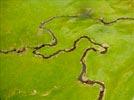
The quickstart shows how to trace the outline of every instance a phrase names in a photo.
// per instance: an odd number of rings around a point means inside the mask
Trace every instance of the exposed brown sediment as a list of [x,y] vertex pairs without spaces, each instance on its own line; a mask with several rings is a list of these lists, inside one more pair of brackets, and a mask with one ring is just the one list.
[[49,55],[47,55],[43,54],[38,51],[39,50],[46,47],[50,47],[57,46],[55,45],[59,42],[58,41],[56,37],[53,32],[49,29],[47,29],[45,25],[49,22],[50,22],[55,19],[60,18],[77,18],[80,16],[54,16],[56,17],[52,17],[47,20],[42,22],[39,26],[39,30],[40,29],[47,31],[50,35],[52,39],[53,40],[49,43],[45,43],[35,46],[29,46],[16,49],[16,48],[9,50],[0,50],[0,53],[6,54],[14,52],[12,53],[22,53],[26,51],[27,49],[31,49],[33,54],[39,56],[40,56],[45,59],[48,59],[57,55],[63,52],[66,53],[74,51],[77,47],[78,45],[78,41],[79,43],[82,39],[86,39],[89,42],[93,44],[102,48],[104,49],[101,52],[99,49],[92,47],[86,48],[86,50],[84,51],[80,60],[80,62],[82,65],[82,69],[80,74],[78,78],[79,81],[86,84],[91,85],[97,84],[100,85],[100,89],[98,97],[98,100],[102,100],[104,96],[105,88],[105,87],[104,83],[96,80],[91,80],[86,77],[87,72],[86,74],[87,67],[85,62],[85,58],[87,55],[89,51],[100,52],[101,54],[105,54],[107,52],[108,48],[108,46],[98,43],[93,40],[88,36],[84,35],[80,37],[74,41],[72,46],[70,48],[62,49],[58,50],[53,53]]
[[[95,80],[91,80],[87,78],[86,73],[87,67],[85,63],[85,58],[90,50],[91,51],[97,52],[99,50],[95,48],[90,48],[92,47],[88,48],[84,51],[84,52],[80,60],[80,62],[82,65],[82,70],[78,78],[78,80],[82,82],[83,83],[91,85],[97,84],[100,85],[100,89],[99,93],[98,100],[102,100],[104,95],[105,90],[105,86],[103,82]],[[104,50],[106,54],[107,51],[107,48],[109,47],[105,46],[102,48],[106,49]],[[101,51],[100,53],[104,54],[104,52],[102,53]]]
[[22,53],[26,51],[26,47],[21,47],[23,48],[16,48],[18,49],[14,48],[9,50],[0,50],[0,53],[7,54],[12,52],[17,53]]
[[134,20],[134,18],[128,17],[122,17],[118,18],[114,20],[108,22],[104,20],[104,18],[97,19],[99,20],[99,21],[105,25],[109,25],[115,23],[117,23],[119,21],[130,20]]
[[[77,47],[78,42],[83,39],[86,39],[91,43],[95,45],[97,45],[101,47],[103,47],[102,44],[97,43],[95,42],[89,37],[85,35],[83,36],[82,36],[77,39],[73,42],[73,46],[70,48],[57,50],[57,51],[49,55],[45,55],[38,52],[36,51],[40,49],[36,49],[32,52],[36,55],[38,55],[45,59],[48,59],[57,55],[63,52],[70,52],[74,51]],[[43,47],[43,46],[42,45],[42,47]],[[41,50],[41,47],[40,48]]]

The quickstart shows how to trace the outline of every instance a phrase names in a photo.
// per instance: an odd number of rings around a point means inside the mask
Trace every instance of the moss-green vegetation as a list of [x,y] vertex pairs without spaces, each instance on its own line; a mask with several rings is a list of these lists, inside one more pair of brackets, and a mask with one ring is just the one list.
[[[53,30],[58,40],[57,46],[51,49],[47,48],[40,51],[50,54],[55,51],[62,48],[67,48],[71,46],[74,40],[83,35],[87,35],[94,39],[100,43],[106,43],[110,46],[109,50],[106,55],[97,54],[93,52],[88,55],[87,58],[86,63],[88,67],[87,73],[90,79],[99,80],[104,81],[106,86],[106,91],[105,95],[104,100],[134,100],[134,61],[134,47],[133,49],[134,41],[134,20],[127,20],[119,21],[116,23],[108,25],[105,25],[96,19],[103,17],[106,21],[110,21],[120,17],[129,17],[134,18],[134,4],[133,0],[0,0],[0,49],[3,50],[9,49],[14,47],[16,48],[25,46],[29,45],[34,46],[39,44],[44,43],[50,42],[51,38],[48,34],[38,34],[38,27],[40,22],[52,16],[61,15],[85,15],[88,11],[91,18],[69,19],[64,18],[56,20],[47,26]],[[80,73],[81,69],[80,58],[82,54],[84,49],[90,46],[85,39],[79,43],[79,47],[74,51],[70,53],[61,54],[53,59],[45,60],[32,54],[30,50],[21,54],[16,54],[12,53],[8,54],[0,54],[0,96],[1,100],[97,100],[99,90],[99,86],[90,86],[84,85],[79,82],[77,78]]]

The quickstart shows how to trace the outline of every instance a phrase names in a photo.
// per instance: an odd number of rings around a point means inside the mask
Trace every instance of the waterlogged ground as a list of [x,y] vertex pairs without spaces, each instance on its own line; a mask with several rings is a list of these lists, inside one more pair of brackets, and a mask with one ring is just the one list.
[[[38,28],[40,24],[43,20],[53,16],[70,15],[79,15],[83,17],[75,19],[64,18],[52,21],[48,26],[53,31],[58,40],[58,44],[52,48],[41,49],[40,52],[50,54],[62,48],[69,48],[72,44],[74,40],[83,35],[86,35],[92,38],[96,41],[100,43],[106,43],[109,45],[109,49],[107,53],[103,55],[99,53],[90,52],[86,59],[87,69],[87,75],[89,79],[102,81],[105,83],[106,89],[104,97],[104,100],[134,100],[134,61],[134,47],[133,49],[134,41],[134,20],[120,20],[114,23],[107,25],[105,25],[97,19],[103,18],[108,22],[114,20],[121,17],[125,17],[134,18],[134,4],[133,0],[66,0],[0,0],[0,50],[8,50],[14,48],[18,48],[26,46],[35,46],[42,43],[48,43],[52,40],[49,34],[41,34]],[[85,40],[83,40],[78,44],[78,48],[72,52],[59,54],[58,56],[47,60],[37,56],[32,53],[30,49],[23,53],[17,53],[0,54],[0,99],[3,100],[97,100],[99,89],[98,85],[91,86],[89,85],[85,85],[78,81],[78,77],[81,71],[82,66],[80,63],[80,59],[83,53],[83,50],[92,45]],[[88,15],[88,18],[85,17]]]

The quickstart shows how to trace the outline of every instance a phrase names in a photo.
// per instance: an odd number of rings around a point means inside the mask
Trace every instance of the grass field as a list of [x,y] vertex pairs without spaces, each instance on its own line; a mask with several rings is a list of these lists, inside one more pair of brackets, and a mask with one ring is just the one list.
[[[106,21],[111,21],[120,17],[129,17],[134,18],[134,0],[0,0],[0,50],[7,50],[13,48],[19,48],[25,46],[34,46],[43,43],[48,43],[51,41],[51,37],[47,34],[40,34],[38,31],[39,24],[44,20],[48,18],[53,16],[72,15],[79,15],[84,16],[88,12],[91,17],[87,18],[74,19],[62,18],[54,21],[47,26],[48,27],[53,30],[58,40],[57,46],[50,48],[43,49],[39,52],[50,54],[58,49],[67,48],[71,46],[74,40],[83,35],[87,35],[89,36],[99,43],[106,43],[109,45],[109,49],[107,53],[103,55],[98,53],[90,52],[86,60],[88,77],[93,80],[99,80],[104,82],[106,86],[106,91],[104,96],[104,100],[134,100],[134,20],[121,20],[109,25],[105,25],[96,19],[103,17]],[[78,81],[78,76],[81,70],[80,57],[82,56],[83,50],[92,45],[85,40],[82,40],[79,44],[78,48],[74,51],[69,53],[63,53],[51,59],[46,60],[36,56],[29,50],[21,54],[12,53],[6,54],[0,54],[0,99],[3,100],[97,100],[99,90],[99,86],[96,85],[92,86],[85,85]]]

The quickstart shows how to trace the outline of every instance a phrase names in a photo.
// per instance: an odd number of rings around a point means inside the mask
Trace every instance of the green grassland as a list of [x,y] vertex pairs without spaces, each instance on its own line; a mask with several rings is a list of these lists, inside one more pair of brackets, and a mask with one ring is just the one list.
[[[29,45],[34,46],[43,43],[48,43],[51,41],[51,37],[47,34],[39,34],[38,27],[41,21],[48,18],[53,16],[66,15],[76,15],[85,13],[88,9],[92,10],[88,13],[90,13],[91,18],[72,19],[64,18],[55,20],[46,27],[48,27],[53,30],[58,40],[57,46],[53,48],[42,49],[41,52],[49,54],[59,49],[66,48],[70,47],[75,39],[76,39],[82,35],[88,35],[96,41],[100,43],[106,43],[109,45],[109,49],[107,53],[103,55],[98,53],[90,52],[86,59],[86,63],[88,68],[87,73],[90,79],[96,80],[100,80],[104,82],[106,86],[106,90],[104,100],[134,100],[134,21],[130,20],[119,21],[115,23],[109,25],[105,25],[96,20],[98,18],[104,17],[105,20],[110,21],[120,17],[134,17],[134,4],[133,0],[0,0],[0,49],[4,50],[13,48],[13,47],[17,48]],[[90,86],[82,84],[77,79],[82,67],[80,63],[80,57],[82,56],[83,50],[91,45],[86,40],[82,40],[79,44],[78,48],[74,51],[69,53],[63,53],[51,59],[46,60],[36,56],[32,54],[31,50],[26,51],[22,54],[16,54],[12,53],[8,54],[0,54],[0,96],[1,100],[97,100],[99,90],[99,86]],[[36,95],[31,94],[36,91]]]

